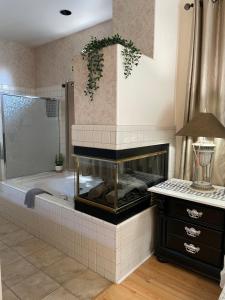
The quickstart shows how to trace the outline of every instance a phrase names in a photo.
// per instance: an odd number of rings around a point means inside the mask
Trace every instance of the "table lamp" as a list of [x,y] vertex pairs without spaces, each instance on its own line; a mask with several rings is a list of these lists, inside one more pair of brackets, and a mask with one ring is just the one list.
[[213,191],[214,189],[211,182],[213,159],[216,146],[214,142],[214,138],[221,138],[225,139],[225,128],[212,113],[199,113],[180,130],[176,134],[176,136],[189,136],[194,138],[198,138],[196,142],[192,144],[193,151],[194,155],[193,174],[193,181],[190,187],[199,191]]

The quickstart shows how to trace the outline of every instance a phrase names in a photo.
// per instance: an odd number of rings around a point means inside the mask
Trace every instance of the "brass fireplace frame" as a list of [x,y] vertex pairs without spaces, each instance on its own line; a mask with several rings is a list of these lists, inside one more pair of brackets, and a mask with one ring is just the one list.
[[[80,174],[79,160],[78,159],[79,157],[88,159],[92,159],[100,161],[105,161],[110,162],[115,164],[114,173],[115,179],[116,177],[115,184],[115,193],[117,194],[118,173],[118,169],[119,163],[122,163],[150,157],[166,154],[168,154],[168,150],[160,150],[162,151],[157,151],[146,154],[140,155],[131,156],[126,158],[116,159],[111,159],[98,157],[81,155],[73,155],[74,162],[75,166],[75,171],[77,175],[76,178],[76,190],[75,201],[79,201],[79,202],[93,206],[112,213],[115,213],[120,210],[117,205],[117,201],[115,201],[114,206],[114,208],[103,205],[99,203],[94,202],[82,197],[81,198],[79,193],[80,189],[80,182],[79,178]],[[128,203],[124,205],[123,205],[122,209],[124,209],[132,204]],[[136,204],[134,203],[139,200],[137,200],[132,203]]]

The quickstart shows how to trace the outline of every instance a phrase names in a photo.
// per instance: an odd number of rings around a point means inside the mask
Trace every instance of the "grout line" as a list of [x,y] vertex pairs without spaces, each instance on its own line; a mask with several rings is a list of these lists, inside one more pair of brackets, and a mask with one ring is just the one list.
[[[39,238],[33,237],[29,239],[27,239],[24,241],[20,242],[17,244],[11,247],[13,247],[13,251],[14,250],[20,255],[24,258],[26,258],[26,257],[31,255],[41,250],[45,250],[43,249],[47,248],[48,244],[46,242],[46,246],[43,246],[42,248],[34,250],[33,252],[29,254],[24,256],[25,255],[23,255],[16,249],[14,249],[14,247],[16,247],[20,245],[22,243],[26,241],[34,239],[38,239]],[[44,241],[41,240],[40,238],[39,241],[40,239],[43,243]]]
[[[68,293],[77,297],[77,295],[69,290],[64,285],[66,282],[62,284],[60,283],[46,272],[45,271],[46,268],[50,267],[55,264],[68,257],[75,261],[83,266],[84,266],[85,269],[77,272],[76,273],[77,276],[81,274],[87,272],[85,271],[90,270],[87,266],[84,265],[72,257],[60,250],[53,246],[49,243],[39,238],[36,239],[38,239],[46,243],[46,246],[38,250],[37,250],[26,256],[22,256],[14,247],[15,247],[20,244],[33,238],[36,238],[35,235],[31,234],[33,236],[32,237],[25,240],[17,243],[16,245],[10,246],[9,246],[3,242],[4,245],[13,250],[21,256],[21,259],[23,259],[34,267],[37,271],[35,272],[31,275],[29,275],[22,280],[16,284],[14,285],[18,285],[20,284],[29,277],[34,275],[38,273],[42,273],[47,276],[52,280],[59,285],[59,286],[49,293],[42,298],[43,299],[49,295],[50,295],[59,288],[61,287],[68,292]],[[52,263],[45,267],[38,267],[27,259],[28,256],[32,256],[32,255],[45,249],[48,245],[49,246],[63,254],[66,257],[61,257]],[[3,282],[10,291],[18,298],[22,300],[11,288],[7,286],[7,285],[4,280]],[[17,226],[30,234],[30,232],[29,232],[16,224],[15,225]],[[68,282],[76,278],[76,276],[67,281]],[[100,277],[104,278],[103,276],[99,275]],[[99,294],[103,292],[102,290]],[[7,224],[10,224],[10,220],[9,223]],[[94,296],[97,297],[98,295]],[[14,231],[15,232],[19,230]]]
[[[66,282],[65,282],[62,284],[58,282],[52,277],[44,271],[42,271],[43,273],[53,280],[61,286],[59,287],[61,287],[71,294],[77,297],[77,295],[72,292],[63,285],[66,284],[68,282],[73,280],[74,278],[75,280],[75,277],[71,279]],[[87,271],[88,268],[84,269],[86,270],[80,271],[75,274],[79,274],[79,275],[85,272],[86,271]]]
[[[40,240],[41,240],[47,244],[47,246],[50,246],[56,249],[67,257],[69,257],[75,261],[79,263],[85,267],[85,269],[90,269],[90,270],[92,269],[77,259],[72,253],[68,253],[65,248],[65,250],[64,250],[59,247],[59,248],[50,242],[44,239],[40,236],[40,233],[30,231],[29,228],[19,225],[16,224],[18,227],[25,231],[30,233],[31,234],[31,238],[36,238]],[[24,256],[20,254],[17,250],[13,248],[19,255],[20,257],[24,259],[30,263],[36,268],[39,270],[43,271],[42,267],[38,267],[32,264],[27,258],[28,256],[45,249],[44,247],[42,248],[37,250],[28,255]],[[61,259],[63,258],[60,258],[56,260],[56,261],[49,265],[49,266],[55,263]],[[13,223],[10,216],[8,216],[9,220],[9,222]],[[98,275],[102,277],[108,279],[103,275]],[[98,272],[95,270],[91,270],[96,273]],[[23,242],[18,242],[18,244],[22,243]],[[17,244],[13,246],[14,248]]]
[[[24,300],[18,296],[11,288],[7,288],[13,293],[14,296],[15,294],[16,298],[18,298],[20,300]],[[4,299],[3,298],[3,300],[4,300]]]
[[[18,299],[22,300],[22,298],[21,298],[8,286],[4,280],[2,280],[2,282],[7,288],[6,292],[8,290],[10,290]],[[3,294],[3,291],[2,292]]]

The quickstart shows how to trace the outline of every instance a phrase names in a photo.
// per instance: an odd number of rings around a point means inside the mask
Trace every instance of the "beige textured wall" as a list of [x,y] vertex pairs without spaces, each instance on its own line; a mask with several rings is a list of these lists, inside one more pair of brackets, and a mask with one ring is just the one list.
[[44,87],[56,85],[61,84],[68,80],[74,80],[74,76],[72,72],[72,61],[73,57],[79,53],[87,42],[90,40],[91,36],[95,36],[99,38],[105,36],[112,35],[112,24],[111,20],[106,22],[102,23],[83,31],[70,35],[66,37],[46,44],[35,49],[36,69],[36,87]]
[[[121,91],[125,91],[127,86],[130,84],[136,88],[127,88],[127,91],[131,93],[132,95],[122,93],[125,101],[120,102],[123,109],[120,114],[122,123],[119,124],[126,124],[159,125],[163,127],[174,126],[175,124],[175,96],[176,74],[177,52],[178,16],[179,0],[157,0],[155,4],[155,21],[154,44],[154,59],[145,56],[141,59],[141,63],[132,73],[131,78],[125,79],[121,82]],[[130,103],[126,106],[126,101]]]
[[85,90],[88,72],[86,64],[88,63],[84,60],[83,60],[80,54],[74,57],[74,69],[75,87],[74,91],[75,107],[75,123],[79,125],[116,125],[116,107],[117,95],[116,84],[117,78],[116,79],[117,50],[117,46],[115,45],[103,49],[104,57],[104,61],[103,76],[99,82],[99,89],[95,92],[94,96],[94,100],[91,102],[87,96],[85,96],[84,91]]
[[[117,54],[120,62],[118,69],[118,58],[116,61],[114,51],[115,47],[108,47],[103,50],[105,54],[104,59],[103,77],[100,81],[100,87],[94,95],[94,101],[90,102],[87,96],[83,95],[87,78],[87,72],[86,61],[83,61],[80,54],[74,59],[75,97],[75,119],[77,125],[156,125],[160,124],[165,127],[171,126],[175,126],[175,95],[176,75],[178,28],[178,18],[179,0],[169,0],[166,2],[163,0],[157,0],[155,8],[155,43],[154,47],[155,51],[154,59],[144,56],[137,68],[134,69],[130,78],[124,80],[123,69],[120,50]],[[151,117],[151,112],[155,109],[156,113]],[[112,73],[117,72],[117,79]]]
[[2,40],[0,40],[0,85],[7,85],[16,87],[35,88],[35,67],[34,52],[33,50],[18,43]]
[[154,42],[154,38],[155,0],[113,0],[113,32],[118,33],[123,37],[127,39],[131,39],[135,44],[142,52],[144,54],[148,56],[153,57]]

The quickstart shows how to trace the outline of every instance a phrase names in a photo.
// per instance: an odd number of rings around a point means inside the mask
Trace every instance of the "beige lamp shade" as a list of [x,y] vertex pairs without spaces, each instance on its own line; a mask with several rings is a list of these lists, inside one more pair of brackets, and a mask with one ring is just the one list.
[[181,136],[200,137],[206,137],[221,138],[225,139],[225,128],[219,121],[212,113],[199,113],[189,122],[180,130],[176,133],[177,136]]

